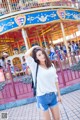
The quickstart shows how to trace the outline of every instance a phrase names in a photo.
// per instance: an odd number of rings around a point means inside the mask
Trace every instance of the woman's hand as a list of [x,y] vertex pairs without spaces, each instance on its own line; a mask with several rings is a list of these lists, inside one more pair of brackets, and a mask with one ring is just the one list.
[[58,102],[62,103],[62,98],[60,94],[58,97]]
[[41,47],[37,45],[36,45],[32,47],[28,50],[27,51],[25,54],[25,58],[26,58],[31,55],[31,54],[33,50],[33,49]]
[[38,45],[36,45],[32,47],[33,49],[38,48],[42,48]]
[[58,97],[58,102],[62,103],[62,98],[60,92],[59,85],[57,81],[56,84],[56,85]]

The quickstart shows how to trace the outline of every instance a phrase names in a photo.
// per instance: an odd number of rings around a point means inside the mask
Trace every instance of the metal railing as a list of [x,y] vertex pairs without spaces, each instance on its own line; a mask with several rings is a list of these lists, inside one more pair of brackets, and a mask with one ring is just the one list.
[[[13,78],[10,71],[10,66],[8,66],[7,72],[10,73],[10,80],[6,79],[6,81],[2,82],[0,82],[0,105],[3,104],[8,103],[6,102],[11,102],[15,100],[27,98],[29,98],[33,97],[33,91],[31,86],[33,85],[31,84],[32,82],[30,84],[30,78],[29,81],[27,76],[25,76],[26,78],[25,80],[24,77],[19,76],[21,77],[17,78],[16,76],[15,81]],[[58,68],[59,66],[59,70],[57,69],[58,78],[59,80],[59,84],[60,88],[61,88],[71,85],[78,83],[80,83],[80,55],[79,51],[77,51],[77,52],[73,54],[71,53],[69,57],[65,56],[64,56],[62,61],[60,58],[60,56],[57,52],[57,61],[54,62],[53,60],[55,67]],[[76,70],[70,68],[72,67],[69,65],[69,59],[71,59],[72,65],[73,66],[77,69],[74,69]],[[79,66],[79,69],[76,68],[78,68]]]
[[35,2],[35,0],[0,0],[0,16],[10,13],[14,12],[19,11],[30,9],[35,8],[44,7],[53,6],[54,7],[59,6],[70,7],[79,9],[80,7],[80,0],[59,0],[54,2],[50,2],[42,3]]

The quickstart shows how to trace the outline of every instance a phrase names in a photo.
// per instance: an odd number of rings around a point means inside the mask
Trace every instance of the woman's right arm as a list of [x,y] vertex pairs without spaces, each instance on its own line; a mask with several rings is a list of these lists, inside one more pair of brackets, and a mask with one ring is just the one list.
[[32,47],[28,50],[27,51],[25,54],[25,57],[27,65],[29,66],[31,70],[34,70],[34,67],[35,69],[37,64],[31,56],[32,52],[35,48],[39,48],[40,47],[36,45]]
[[37,45],[32,47],[28,50],[27,51],[25,54],[25,58],[29,57],[30,55],[31,57],[31,54],[34,48],[40,47],[38,46]]

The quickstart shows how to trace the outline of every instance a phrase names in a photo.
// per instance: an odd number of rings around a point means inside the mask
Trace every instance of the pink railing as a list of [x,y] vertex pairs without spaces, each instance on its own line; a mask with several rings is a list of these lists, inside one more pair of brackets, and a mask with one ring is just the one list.
[[[19,77],[16,77],[16,81],[15,79],[14,81],[10,71],[10,67],[9,66],[8,71],[10,75],[10,80],[6,80],[5,82],[1,83],[0,84],[4,84],[2,85],[2,89],[0,89],[0,104],[3,104],[8,102],[13,101],[17,99],[29,98],[33,97],[33,91],[31,87],[31,82],[29,83],[22,80],[21,79],[23,78]],[[73,56],[71,53],[69,57],[68,57],[64,55],[63,54],[63,58],[61,61],[59,54],[58,56],[58,51],[57,53],[57,59],[54,61],[53,61],[57,70],[57,72],[59,80],[59,84],[60,88],[61,88],[72,85],[76,83],[79,83],[80,81],[80,70],[75,70],[75,71],[70,69],[72,65],[78,65],[78,64],[80,60],[80,54],[75,54],[77,55],[73,54]],[[71,66],[69,60],[70,59],[72,64]]]
[[78,8],[79,10],[80,6],[80,2],[77,0],[61,0],[53,2],[40,3],[32,1],[27,1],[26,3],[26,0],[24,0],[22,3],[21,0],[2,0],[2,2],[0,2],[0,16],[10,13],[23,10],[34,8],[45,7],[52,6],[56,7],[54,6],[65,6],[69,7]]
[[[28,83],[26,83],[20,79],[22,78],[20,76],[18,80],[17,81],[17,76],[15,82],[10,71],[10,66],[7,67],[7,68],[7,71],[5,71],[4,75],[5,73],[5,78],[6,78],[5,82],[1,82],[3,83],[0,82],[0,105],[1,104],[7,103],[13,101],[17,99],[29,98],[33,97],[33,91],[31,86],[32,86],[30,82]],[[10,77],[9,78],[11,79],[7,79],[6,76],[6,72],[8,72]]]
[[[59,81],[60,87],[68,86],[76,83],[80,82],[80,67],[78,66],[80,66],[79,62],[80,60],[80,53],[75,53],[77,54],[73,53],[75,54],[71,53],[70,52],[70,56],[65,56],[64,54],[62,55],[63,59],[61,60],[57,52],[57,61],[53,61],[57,70],[57,73],[59,77]],[[77,67],[78,67],[79,67],[78,69]],[[75,67],[72,67],[73,66]]]

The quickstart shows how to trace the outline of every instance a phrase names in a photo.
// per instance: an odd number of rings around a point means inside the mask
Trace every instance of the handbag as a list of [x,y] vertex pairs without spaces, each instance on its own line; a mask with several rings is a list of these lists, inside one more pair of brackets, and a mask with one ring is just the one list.
[[37,82],[37,78],[38,68],[38,64],[37,64],[35,77],[35,84],[32,79],[32,84],[33,92],[34,96],[36,96],[36,92]]

